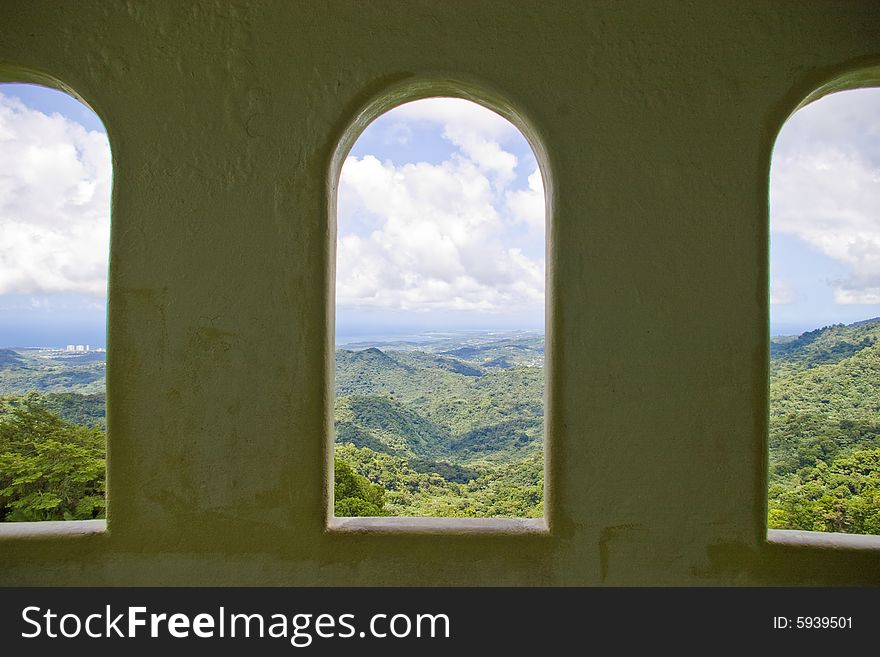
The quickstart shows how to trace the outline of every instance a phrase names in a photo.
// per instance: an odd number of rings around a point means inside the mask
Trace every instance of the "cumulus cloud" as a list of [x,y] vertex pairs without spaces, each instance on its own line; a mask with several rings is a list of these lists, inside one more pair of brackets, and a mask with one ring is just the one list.
[[463,99],[438,97],[425,99],[406,103],[392,110],[396,118],[402,121],[429,121],[443,127],[444,133],[448,134],[451,141],[458,143],[453,136],[468,133],[474,133],[485,139],[500,142],[518,134],[518,129],[498,114],[480,105]]
[[771,283],[770,290],[770,305],[786,305],[794,303],[796,299],[796,296],[793,289],[785,282],[780,280],[776,280]]
[[[399,120],[430,120],[442,126],[444,137],[455,147],[449,158],[437,165],[424,162],[399,165],[370,156],[347,158],[341,173],[339,199],[339,237],[337,247],[337,303],[347,307],[418,311],[475,311],[489,313],[513,312],[543,307],[544,260],[530,258],[512,236],[511,228],[529,215],[531,199],[518,200],[517,192],[528,195],[540,190],[540,173],[530,179],[528,190],[513,190],[517,158],[502,147],[503,141],[516,133],[516,128],[494,113],[468,102],[432,99],[402,106],[395,111]],[[541,199],[541,242],[543,246],[543,195]]]
[[391,125],[387,131],[385,137],[385,143],[401,145],[408,144],[412,138],[412,128],[406,123],[402,122],[398,122]]
[[0,93],[0,294],[80,293],[98,297],[106,295],[106,286],[110,215],[111,157],[106,135],[86,128],[58,114],[48,115],[28,108],[15,98]]
[[869,89],[835,94],[809,105],[794,115],[782,130],[774,154],[771,179],[771,225],[774,232],[796,235],[826,255],[847,266],[848,274],[843,280],[833,281],[836,302],[840,304],[872,304],[880,302],[880,90]]
[[517,158],[502,148],[500,143],[505,139],[518,134],[518,130],[503,117],[481,106],[466,100],[453,98],[432,98],[405,104],[393,110],[402,119],[434,122],[443,126],[443,136],[460,149],[461,155],[468,159],[476,166],[493,177],[493,181],[500,187],[510,184],[514,178]]
[[535,170],[528,178],[528,188],[523,190],[512,190],[507,192],[506,197],[507,205],[514,217],[526,224],[533,229],[543,231],[545,223],[545,198],[542,178],[539,169]]

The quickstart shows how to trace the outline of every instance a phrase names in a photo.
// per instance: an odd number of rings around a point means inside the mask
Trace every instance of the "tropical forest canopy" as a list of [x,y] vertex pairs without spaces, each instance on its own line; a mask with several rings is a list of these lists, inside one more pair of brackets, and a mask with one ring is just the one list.
[[[472,517],[540,517],[543,513],[543,337],[535,333],[457,334],[394,342],[350,344],[336,353],[335,515],[360,515]],[[837,325],[771,340],[769,527],[880,535],[880,319],[847,326]],[[104,354],[69,354],[44,350],[4,349],[0,351],[0,518],[7,521],[97,518],[104,514]]]

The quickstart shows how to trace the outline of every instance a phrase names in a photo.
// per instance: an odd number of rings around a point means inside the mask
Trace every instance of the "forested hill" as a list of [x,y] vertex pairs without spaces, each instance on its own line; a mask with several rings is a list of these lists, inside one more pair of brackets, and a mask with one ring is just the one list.
[[880,318],[845,326],[835,325],[787,338],[774,338],[771,347],[770,414],[770,527],[856,533],[880,533]]
[[5,349],[0,349],[0,408],[5,400],[14,400],[20,397],[29,396],[65,421],[78,425],[105,430],[105,353],[100,351],[80,352],[70,352],[48,349]]
[[[336,352],[336,515],[537,516],[543,515],[543,337],[534,333],[441,335],[382,343],[349,344]],[[847,326],[837,325],[772,340],[770,385],[769,526],[781,528],[880,534],[880,318]],[[104,365],[102,353],[76,355],[48,350],[4,350],[0,350],[0,519],[53,519],[94,517],[103,512],[99,498],[103,489]],[[79,472],[76,482],[67,475]]]
[[[377,344],[363,343],[336,351],[336,515],[516,516],[537,518],[543,514],[543,336],[529,332],[436,334]],[[37,520],[98,517],[104,510],[98,494],[104,489],[104,352],[67,352],[55,349],[4,349],[0,351],[0,520]],[[76,482],[68,475],[76,470]]]
[[105,386],[105,353],[101,351],[79,352],[69,352],[47,349],[14,349],[2,348],[0,352],[0,395],[21,395],[33,391],[44,393],[60,393],[103,394]]
[[391,454],[435,457],[458,461],[505,461],[520,459],[523,451],[541,449],[543,433],[543,368],[533,366],[497,365],[499,355],[492,353],[471,361],[417,350],[402,352],[372,348],[358,352],[341,350],[336,353],[337,440]]
[[775,337],[771,339],[771,359],[776,370],[795,369],[805,369],[838,362],[853,355],[861,350],[874,345],[880,337],[880,318],[875,318],[848,325],[837,324],[816,329],[797,336]]
[[[381,513],[394,515],[489,516],[540,516],[543,512],[543,337],[533,335],[509,339],[471,339],[465,344],[453,345],[448,339],[422,344],[395,343],[381,348],[339,349],[336,355],[336,423],[337,459],[383,492]],[[337,513],[373,512],[377,509],[371,488],[364,486],[365,498],[337,498]],[[350,481],[348,472],[342,471],[340,483]]]

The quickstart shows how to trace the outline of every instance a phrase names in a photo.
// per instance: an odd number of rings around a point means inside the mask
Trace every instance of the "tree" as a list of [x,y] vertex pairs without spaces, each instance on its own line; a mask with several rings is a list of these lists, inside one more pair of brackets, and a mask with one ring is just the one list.
[[381,516],[386,515],[383,509],[385,503],[384,490],[381,486],[372,484],[364,477],[358,474],[346,463],[339,460],[334,460],[334,512],[337,517],[370,516]]
[[802,470],[795,484],[787,489],[775,490],[770,499],[769,527],[823,531],[874,534],[880,533],[880,449],[854,451],[850,454],[838,457],[829,463],[819,462],[815,467]]
[[81,426],[66,422],[46,408],[40,395],[32,394],[22,398],[5,398],[0,405],[0,521],[89,519],[103,517],[105,508],[105,435],[100,429]]

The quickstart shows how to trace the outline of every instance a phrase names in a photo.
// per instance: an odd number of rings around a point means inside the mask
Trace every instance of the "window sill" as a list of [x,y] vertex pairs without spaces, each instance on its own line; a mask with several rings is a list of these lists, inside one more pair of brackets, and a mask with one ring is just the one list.
[[107,529],[106,520],[98,520],[66,521],[20,522],[8,522],[0,523],[0,540],[38,538],[61,538],[105,533]]
[[880,550],[880,536],[870,535],[817,532],[813,531],[769,529],[767,536],[767,540],[771,545],[838,550]]
[[542,518],[447,518],[421,517],[352,517],[342,518],[332,517],[328,524],[328,531],[332,533],[410,534],[483,535],[545,535],[550,533],[546,520]]

